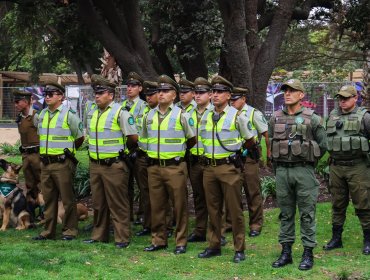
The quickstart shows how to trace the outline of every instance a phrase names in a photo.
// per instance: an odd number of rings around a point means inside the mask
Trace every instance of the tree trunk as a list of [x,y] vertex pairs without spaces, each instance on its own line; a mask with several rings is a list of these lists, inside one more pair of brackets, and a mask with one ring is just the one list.
[[219,72],[220,74],[229,77],[231,82],[236,86],[245,87],[252,89],[251,71],[245,35],[246,33],[245,8],[245,0],[218,0],[219,6],[225,29],[225,34],[223,50],[225,55],[227,67],[219,67],[223,70],[230,69],[230,73]]

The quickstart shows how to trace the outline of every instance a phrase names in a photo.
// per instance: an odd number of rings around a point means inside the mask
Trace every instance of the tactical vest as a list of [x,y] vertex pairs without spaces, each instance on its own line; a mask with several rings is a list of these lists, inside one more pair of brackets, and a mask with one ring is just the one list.
[[247,105],[244,107],[243,107],[241,111],[245,114],[248,120],[248,127],[251,131],[252,134],[255,139],[256,143],[258,140],[258,132],[254,124],[253,117],[254,119],[254,113],[256,109],[254,107]]
[[275,113],[275,119],[274,132],[272,142],[272,156],[275,161],[285,161],[298,162],[302,161],[315,162],[320,156],[320,150],[319,146],[313,137],[312,130],[311,121],[314,111],[310,109],[306,108],[298,115],[289,115],[280,110]]
[[215,126],[212,118],[215,112],[211,111],[206,111],[201,120],[200,129],[200,134],[202,143],[204,147],[204,155],[208,158],[212,158],[219,159],[226,158],[236,152],[231,152],[224,149],[219,142],[216,135],[217,130],[220,139],[225,147],[230,150],[240,150],[242,146],[242,142],[243,140],[236,126],[236,118],[238,114],[238,110],[233,107],[229,107],[228,111],[225,114],[224,112]]
[[352,113],[341,115],[336,108],[331,112],[327,124],[327,139],[328,143],[327,148],[332,158],[337,159],[349,159],[365,157],[369,150],[369,141],[361,131],[361,124],[364,116],[367,111],[365,108],[359,107],[355,112],[350,112]]
[[69,109],[63,105],[60,112],[59,110],[55,113],[51,119],[49,119],[50,114],[47,108],[43,109],[40,114],[39,119],[38,127],[40,140],[40,155],[60,155],[64,153],[64,149],[67,148],[73,153],[75,152],[74,145],[74,138],[71,134],[70,128],[68,123],[68,119]]
[[114,103],[113,105],[101,114],[99,116],[99,109],[95,108],[90,111],[88,116],[89,138],[89,156],[94,159],[104,159],[111,158],[119,156],[119,151],[125,149],[126,137],[122,132],[119,123],[119,115],[122,109],[121,104]]
[[177,157],[184,157],[186,148],[186,139],[181,122],[181,116],[182,112],[181,109],[176,106],[173,106],[172,111],[166,115],[159,125],[158,111],[153,109],[148,113],[146,122],[148,134],[147,141],[147,153],[150,158],[161,159],[169,159]]
[[34,110],[32,116],[28,116],[24,118],[20,116],[21,120],[18,124],[18,130],[20,134],[21,143],[22,147],[24,147],[39,146],[40,142],[39,136],[37,133],[37,127],[34,126],[33,119],[34,117],[37,112],[35,111]]

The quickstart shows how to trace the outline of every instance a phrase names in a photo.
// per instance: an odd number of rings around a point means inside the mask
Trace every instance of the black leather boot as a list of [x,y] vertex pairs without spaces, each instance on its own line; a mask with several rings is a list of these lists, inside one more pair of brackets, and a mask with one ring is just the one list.
[[366,255],[370,255],[370,230],[363,230],[364,237],[363,254]]
[[313,248],[309,247],[304,247],[304,251],[302,257],[301,263],[300,263],[298,268],[301,270],[310,270],[313,266],[314,262],[313,255]]
[[281,254],[278,259],[274,262],[272,263],[272,267],[275,268],[283,267],[284,266],[288,264],[292,264],[293,263],[292,258],[292,243],[282,243],[282,250]]
[[333,225],[332,230],[332,238],[324,247],[323,245],[323,249],[327,251],[332,250],[338,248],[343,248],[342,239],[343,225],[339,226],[337,226]]

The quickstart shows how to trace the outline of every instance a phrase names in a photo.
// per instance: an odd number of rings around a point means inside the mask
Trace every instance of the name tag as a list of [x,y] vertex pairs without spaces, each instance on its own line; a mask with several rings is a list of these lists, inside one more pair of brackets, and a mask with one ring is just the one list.
[[53,136],[52,139],[55,140],[68,140],[68,137],[66,136]]
[[179,139],[165,139],[165,143],[181,143],[181,140]]
[[103,140],[103,144],[114,144],[119,143],[119,140]]

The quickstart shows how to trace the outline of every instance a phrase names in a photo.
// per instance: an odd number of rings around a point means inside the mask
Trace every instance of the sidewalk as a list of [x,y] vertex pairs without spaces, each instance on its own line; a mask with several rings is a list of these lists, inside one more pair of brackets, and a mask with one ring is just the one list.
[[20,138],[17,128],[0,128],[0,144],[6,142],[12,145],[14,145]]

